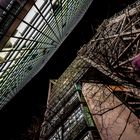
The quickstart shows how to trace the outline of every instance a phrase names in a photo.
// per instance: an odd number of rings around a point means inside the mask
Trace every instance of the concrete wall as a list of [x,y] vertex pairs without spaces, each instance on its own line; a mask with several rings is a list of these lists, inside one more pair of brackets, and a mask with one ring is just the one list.
[[[117,139],[124,140],[139,140],[140,138],[140,122],[134,114],[130,113],[129,109],[123,105],[121,103],[110,91],[108,88],[101,84],[85,83],[84,83],[82,87],[82,90],[85,98],[92,114],[93,118],[94,119],[103,140],[119,140]],[[119,136],[122,135],[121,137]]]

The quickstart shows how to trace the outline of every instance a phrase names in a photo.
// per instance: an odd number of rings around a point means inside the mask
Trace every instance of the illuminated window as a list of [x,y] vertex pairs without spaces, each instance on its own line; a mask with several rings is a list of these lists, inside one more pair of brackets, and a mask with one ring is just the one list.
[[83,114],[80,107],[74,111],[70,117],[69,116],[67,120],[64,124],[64,134],[65,136],[68,132],[69,134],[69,130],[70,132],[72,128],[83,118]]

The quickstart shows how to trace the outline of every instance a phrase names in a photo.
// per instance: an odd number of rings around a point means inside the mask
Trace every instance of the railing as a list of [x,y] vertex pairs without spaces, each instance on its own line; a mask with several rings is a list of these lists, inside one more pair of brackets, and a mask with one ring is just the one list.
[[54,114],[53,115],[54,115],[56,116],[52,116],[52,114],[51,114],[49,115],[48,113],[45,119],[46,122],[49,122],[46,128],[46,134],[45,134],[46,136],[50,135],[52,131],[56,130],[58,126],[60,126],[68,116],[72,113],[74,109],[78,107],[80,104],[80,102],[78,96],[75,94],[68,102],[62,109],[61,107],[61,110],[56,114],[53,113],[55,112],[50,112]]
[[79,121],[80,122],[77,122],[73,128],[67,133],[64,133],[64,140],[72,140],[77,137],[79,133],[83,131],[87,126],[86,122],[83,116]]
[[48,104],[47,107],[49,108],[53,108],[53,109],[58,107],[59,109],[59,105],[61,108],[60,104],[62,104],[63,105],[66,101],[67,103],[67,101],[73,94],[75,90],[73,85],[66,93],[68,93],[64,95],[63,98],[58,97],[57,93],[56,96],[57,96],[56,100],[57,98],[57,102],[55,105],[54,102],[51,101],[50,103],[51,98],[50,100],[48,100]]
[[52,94],[50,97],[50,100],[47,102],[51,103],[51,108],[52,108],[58,103],[60,99],[64,97],[67,92],[71,89],[74,84],[75,83],[85,74],[89,67],[89,64],[88,64],[82,60],[78,57],[74,60],[74,61],[62,75],[58,80],[56,84],[53,87],[51,95]]

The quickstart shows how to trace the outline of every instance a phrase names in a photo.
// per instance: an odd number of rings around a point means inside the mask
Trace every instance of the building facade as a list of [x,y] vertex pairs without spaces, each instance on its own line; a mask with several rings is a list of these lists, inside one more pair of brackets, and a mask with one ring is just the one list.
[[[99,133],[86,102],[84,97],[82,93],[81,84],[78,82],[83,73],[84,72],[80,73],[79,74],[81,67],[79,67],[81,65],[80,60],[78,63],[75,61],[77,63],[73,63],[65,73],[57,80],[52,80],[50,81],[49,90],[49,94],[47,103],[47,107],[45,115],[44,122],[42,125],[42,127],[40,135],[40,140],[71,140],[75,139],[75,140],[79,139],[84,140],[92,140],[94,139],[99,140],[101,139]],[[79,70],[75,69],[75,72],[71,69],[74,65],[76,69],[78,66]],[[77,83],[74,83],[76,79]],[[73,76],[70,75],[73,73]],[[61,88],[58,87],[60,86]]]
[[41,0],[8,0],[4,1],[1,1],[0,6],[0,67],[0,109],[9,101],[39,72],[57,50],[66,38],[71,32],[81,19],[88,8],[92,2],[92,0],[79,0],[75,1],[71,0],[47,0],[49,1]]
[[60,77],[59,79],[50,81],[50,86],[46,110],[40,136],[40,140],[83,140],[97,140],[101,139],[106,140],[130,140],[134,139],[139,140],[140,132],[139,118],[140,112],[139,79],[139,26],[140,2],[138,1],[109,19],[104,21],[97,30],[97,34],[91,39],[89,43],[84,45],[78,52],[77,56],[75,59]]

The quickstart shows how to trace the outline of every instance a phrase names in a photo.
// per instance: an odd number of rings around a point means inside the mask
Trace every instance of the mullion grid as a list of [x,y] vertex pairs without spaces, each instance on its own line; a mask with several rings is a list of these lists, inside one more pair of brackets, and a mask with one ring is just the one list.
[[63,14],[64,16],[63,8],[64,10],[63,5],[63,4],[62,0],[59,0],[61,7],[60,11],[61,9],[61,27],[62,37],[63,39],[63,23],[64,25],[63,21],[63,16],[64,18]]
[[[17,80],[18,85],[19,84],[21,83],[19,82],[23,82],[22,81],[26,76],[30,74],[30,71],[28,74],[26,71],[28,67],[28,65],[21,65],[21,68],[17,70],[19,71],[15,72],[17,73],[16,78],[17,79],[18,79],[19,76],[18,76],[20,72],[20,74],[21,76],[19,80]],[[30,67],[32,64],[32,68],[34,64],[35,65],[37,62],[39,58],[39,57],[33,61],[30,61]],[[15,82],[15,76],[13,79],[13,85]],[[40,56],[41,58],[41,55]],[[25,64],[26,64],[26,63],[25,62]]]
[[40,11],[36,4],[34,4],[34,6],[37,10],[45,22],[49,28],[50,32],[54,33],[53,34],[53,36],[55,36],[59,43],[60,40],[56,33],[54,31],[50,24],[49,25],[47,18],[46,20],[47,14],[45,17],[43,14],[41,11],[41,9]]
[[[15,92],[17,92],[17,88],[19,86],[18,79],[19,79],[19,76],[17,76],[18,80],[17,78],[16,81],[13,82],[13,81],[11,80],[15,80],[16,79],[14,78],[9,80],[12,81],[12,83],[9,84],[11,85],[6,85],[6,86],[3,90],[1,96],[0,94],[0,99],[3,99],[1,100],[0,101],[0,107],[1,109],[3,105],[7,102],[13,97]],[[11,84],[15,83],[14,84],[14,85]],[[15,87],[16,87],[16,88],[12,88]]]
[[[9,60],[10,58],[14,53],[13,51],[11,55],[9,53]],[[19,46],[15,47],[18,48],[18,47]],[[23,41],[26,42],[28,41]],[[21,42],[21,41],[20,40],[20,42]]]
[[[2,93],[1,95],[0,93],[0,109],[2,105],[6,102],[8,102],[8,101],[10,97],[9,97],[11,93],[12,95],[12,91],[6,83],[4,90],[3,88]],[[10,81],[11,81],[11,80],[10,79]]]
[[[50,13],[50,14],[47,19],[48,23],[51,27],[51,29],[52,27],[55,33],[56,31],[57,35],[59,33],[55,30],[58,30],[57,27],[56,23],[52,21],[55,20],[53,15],[52,17],[51,14],[53,12],[49,11],[49,13],[48,12],[44,15],[46,16]],[[48,29],[46,29],[48,34],[52,33],[49,31],[48,33]],[[53,9],[49,9],[51,10]],[[59,37],[60,39],[60,36]]]
[[[64,7],[64,5],[62,4],[62,11],[59,13],[60,15],[57,15],[57,20],[58,22],[61,22],[62,19],[62,15],[64,10],[67,10],[67,12],[68,12],[68,6],[72,7],[74,5],[71,3],[72,0],[66,3],[67,4],[66,8]],[[62,35],[63,35],[63,32],[65,32],[63,31],[63,23],[62,22],[60,26],[61,26]],[[70,11],[70,12],[72,12]],[[67,8],[67,9],[66,9]],[[67,13],[68,14],[68,13]]]
[[[25,57],[23,57],[22,61],[20,61],[19,63],[17,62],[18,64],[17,65],[15,64],[15,67],[12,67],[13,69],[11,69],[11,72],[9,73],[10,74],[4,77],[5,78],[7,79],[7,78],[10,78],[11,73],[14,72],[15,69],[16,71],[19,70],[17,69],[22,62]],[[25,62],[23,67],[19,69],[22,69],[25,68],[26,66],[28,66],[28,63],[30,63],[31,60],[30,59],[33,53],[34,54],[33,52],[31,52],[30,57],[27,57],[27,59],[26,59],[27,63]],[[30,51],[30,50],[26,50],[26,51],[24,51],[24,56],[27,56]],[[21,60],[21,59],[20,59]],[[29,59],[29,60],[28,60]],[[29,62],[28,62],[29,61]]]
[[[29,64],[29,62],[32,66],[32,67],[40,60],[39,57],[42,58],[42,52],[40,53],[38,53],[38,58],[37,58],[33,61],[34,60],[30,60],[32,56],[33,53],[34,55],[34,53],[30,52],[32,53],[32,54],[29,55],[31,56],[30,58],[28,57],[29,60],[26,60],[29,61],[28,64],[25,62],[21,68],[15,70],[18,70],[16,71],[19,76],[19,72],[21,76],[22,72],[24,74],[23,79],[26,75],[26,69],[28,68]],[[15,80],[15,76],[14,75],[13,83],[14,85]],[[21,71],[21,72],[20,73],[20,71]],[[27,74],[28,74],[28,73],[27,72]],[[12,75],[11,76],[12,78]],[[18,77],[17,76],[17,78],[18,78]],[[19,82],[20,82],[20,81],[19,80]]]
[[[68,22],[69,24],[70,18],[71,20],[76,13],[74,14],[69,14],[73,12],[74,12],[79,10],[80,6],[80,4],[79,4],[77,9],[77,5],[72,4],[70,3],[74,1],[72,1],[68,2],[68,0],[66,1],[65,3],[66,6],[65,9],[64,10],[63,2],[62,0],[58,1],[61,2],[62,9],[60,9],[59,13],[55,18],[54,10],[53,13],[53,17],[51,14],[50,16],[47,20],[49,19],[50,21],[51,27],[54,29],[55,26],[55,33],[57,29],[58,31],[59,29],[59,33],[61,29],[62,30],[63,30],[62,27],[65,22],[64,21],[64,17],[66,22],[67,20],[66,26]],[[6,76],[7,78],[4,80],[7,81],[5,80],[9,81],[6,79],[8,78],[10,79],[12,76],[13,80],[13,83],[15,82],[14,80],[18,78],[17,85],[20,85],[20,81],[21,81],[25,78],[26,74],[26,72],[18,69],[18,70],[17,72],[20,76],[16,75],[18,76],[14,79],[13,75],[11,73],[9,76],[11,77]],[[32,49],[32,48],[35,43],[34,43],[31,41],[26,41],[22,44],[24,44],[28,43],[28,49]],[[24,62],[20,60],[19,61],[18,59],[17,64],[22,65],[22,68],[24,68],[24,66],[28,66],[28,63],[25,63],[24,65],[20,62]],[[42,51],[38,56],[34,62],[34,66],[37,63],[36,60],[42,57]],[[68,9],[66,7],[68,7],[68,5],[73,6],[75,6],[75,8],[73,8],[73,11],[71,11]],[[28,29],[30,28],[30,30],[27,30],[26,31],[24,35],[25,37],[32,28],[30,27],[28,25]],[[27,50],[25,51],[21,50],[23,51],[22,56],[25,56],[28,54]],[[16,68],[19,66],[16,66],[11,68],[11,72],[14,72],[14,70],[17,70]],[[42,37],[41,39],[46,41],[45,38],[45,36],[41,35],[42,36],[38,36],[38,38]],[[18,48],[20,43],[24,41],[18,40],[19,44],[15,46],[17,47],[18,50]],[[37,43],[38,49],[41,45],[41,44],[40,42],[38,45]],[[49,11],[52,11],[52,5],[50,1],[49,4],[51,4],[51,10]],[[37,51],[35,50],[34,49],[33,54]],[[43,30],[43,31],[49,28],[47,26],[47,28]],[[61,35],[64,31],[66,30],[62,31],[61,32]],[[46,32],[49,34],[52,32],[50,31],[51,32]],[[28,57],[28,59],[32,58],[30,57],[32,56]],[[6,84],[9,82],[7,82],[3,82]],[[67,13],[64,11],[67,10]],[[63,13],[65,13],[65,17],[64,15]],[[57,22],[53,22],[54,20]],[[30,63],[33,61],[28,62]],[[36,32],[34,28],[35,33]],[[10,86],[7,87],[10,88]],[[66,3],[66,2],[67,2],[67,6]],[[22,59],[23,60],[25,57]],[[70,13],[68,13],[69,11]],[[51,23],[52,20],[52,24]],[[38,34],[40,34],[39,32]],[[50,43],[52,43],[51,41]],[[52,34],[51,35],[52,37]],[[53,47],[53,44],[52,45]],[[20,54],[20,51],[19,52]],[[24,55],[23,54],[24,52]],[[20,74],[19,73],[20,71]]]
[[[39,47],[38,48],[34,48],[34,46],[33,45],[35,45],[35,43],[34,43],[29,46],[28,49],[25,50],[23,49],[22,51],[25,51],[23,52],[24,54],[21,56],[22,57],[22,61],[27,55],[32,48],[34,52],[35,50],[41,50],[46,48],[39,48]],[[34,54],[34,53],[31,53]],[[30,47],[30,46],[32,46]],[[31,47],[33,47],[31,48]],[[37,45],[36,45],[37,46]],[[29,47],[30,47],[30,48]],[[50,48],[51,48],[51,47]]]
[[[72,2],[73,2],[72,4],[71,2],[67,2],[67,12],[65,18],[66,25],[63,32],[65,32],[63,33],[67,32],[68,29],[69,31],[69,26],[72,21],[71,20],[73,19],[74,15],[76,15],[82,5],[82,2],[80,1],[76,1],[78,2],[72,0]],[[73,3],[75,2],[76,2],[76,5],[74,4]],[[71,7],[74,7],[72,10]]]
[[[65,17],[66,18],[70,12],[71,14],[72,12],[70,9],[68,12],[68,8],[70,7],[74,7],[74,5],[76,10],[77,8],[77,6],[75,6],[72,2],[71,4],[72,0],[68,2],[68,0],[66,4],[66,2],[64,3],[63,4],[62,0],[59,1],[62,7],[63,8],[59,10],[61,10],[61,12],[59,12],[56,16],[57,23],[59,23],[58,27],[59,25],[59,29],[61,29],[62,33],[61,32],[62,36],[64,31],[63,30],[63,23],[65,23],[66,21],[65,22],[63,22],[64,18],[63,13],[65,13],[64,11],[66,11]],[[67,22],[69,22],[70,18],[69,20],[67,20]],[[70,17],[71,15],[72,14],[69,15]]]
[[[36,23],[40,18],[39,14],[33,18],[31,22],[32,22],[32,25],[37,27]],[[29,30],[32,30],[32,28],[28,26],[27,26],[25,30],[26,31],[23,31],[24,36],[29,35],[27,34],[31,31]],[[44,12],[45,10],[46,9],[41,9],[41,12]],[[37,32],[36,30],[35,32]],[[48,4],[47,5],[48,7]],[[38,24],[39,26],[39,23]]]
[[[39,30],[32,25],[28,22],[27,22],[24,20],[18,17],[18,19],[22,21],[22,22],[26,24],[37,31],[44,35],[44,33]],[[4,11],[8,12],[4,7],[0,6],[0,8]],[[15,14],[12,13],[12,12],[8,13],[14,17],[16,17]],[[46,36],[51,39],[49,36],[45,35]]]
[[[24,53],[25,55],[25,53],[30,51],[31,50],[25,50]],[[3,78],[6,78],[8,76],[10,75],[8,75]],[[12,73],[12,68],[11,71]],[[28,54],[29,53],[27,53],[27,54]],[[24,57],[23,58],[24,60]],[[15,62],[15,64],[16,64],[16,63]],[[14,68],[14,67],[13,66],[13,68]]]
[[[5,87],[3,91],[6,91],[7,89],[11,89],[12,86],[16,84],[17,85],[15,89],[15,91],[20,84],[27,74],[26,70],[27,68],[27,64],[25,67],[21,65],[20,69],[17,70],[14,74],[10,75],[10,78],[9,78],[11,82],[10,81],[10,86],[9,83],[6,89]],[[5,86],[4,84],[3,87]],[[6,82],[5,84],[7,84]]]
[[[26,36],[29,32],[27,29],[28,32],[24,35]],[[28,29],[29,27],[31,31],[32,28],[28,26]],[[21,43],[23,40],[18,43],[21,44]],[[34,21],[34,23],[35,23],[35,22]],[[33,25],[34,27],[34,24]]]
[[40,42],[40,44],[41,44],[41,43]]
[[71,2],[69,6],[68,4],[69,8],[68,6],[68,15],[67,22],[69,22],[73,17],[76,13],[77,10],[78,12],[80,4],[83,4],[78,1],[80,0],[76,1],[72,0],[73,1],[72,5]]
[[[49,25],[54,29],[55,29],[54,32],[56,32],[56,26],[55,22],[52,21],[54,17],[55,16],[51,16],[51,11],[49,11],[50,13],[50,15],[47,19]],[[47,30],[46,28],[47,32],[46,31],[47,35],[53,34],[50,29],[50,31],[48,31],[48,28]],[[46,17],[48,13],[47,11],[46,15]],[[50,10],[52,10],[51,8]]]
[[[50,34],[50,32],[46,32],[49,34]],[[55,26],[54,23],[53,25]],[[42,36],[42,38],[43,38],[43,37]],[[44,39],[45,41],[45,38]]]
[[[10,65],[7,69],[8,69],[13,66],[11,66],[14,60],[16,62],[18,59],[22,58],[22,56],[19,56],[20,57],[14,58],[12,59],[10,58],[10,60],[6,62],[3,62],[3,63],[6,63],[6,64],[10,62],[12,62]],[[45,48],[34,48],[34,50],[44,50]],[[26,50],[26,51],[30,51],[30,49],[25,49],[25,50],[23,50],[24,51]],[[5,68],[3,68],[3,70],[1,72],[5,71]],[[16,51],[16,50],[12,50],[12,51]],[[23,59],[24,59],[26,56]],[[22,50],[21,50],[22,51]],[[6,66],[6,65],[5,65]],[[0,77],[1,77],[1,76]]]
[[62,39],[61,32],[58,24],[59,24],[56,18],[55,12],[53,8],[53,5],[58,1],[56,0],[54,4],[53,4],[51,0],[49,0],[49,4],[51,5],[51,11],[53,15],[55,22],[55,23],[57,26],[58,31],[60,38],[61,39]]
[[65,30],[65,28],[67,24],[67,19],[68,5],[68,0],[61,0],[62,2],[62,12],[63,18],[62,31],[63,36],[65,35],[63,34]]
[[[46,31],[45,27],[46,29],[46,25],[45,22],[43,20],[43,18],[38,24],[38,25],[34,24],[34,25],[38,27],[39,25],[42,21],[45,23],[39,28],[39,31],[40,29],[43,33],[45,29]],[[47,35],[51,34],[50,33],[50,31],[45,34]],[[35,31],[32,29],[32,33],[35,34],[33,32]],[[25,33],[25,36],[28,35],[29,31],[26,35]],[[49,29],[47,25],[47,31]],[[38,34],[41,36],[43,35],[40,35],[40,33],[36,33]],[[48,37],[47,40],[50,40]],[[30,32],[31,32],[31,31],[30,30]],[[34,34],[34,36],[35,36],[35,35]],[[45,37],[44,36],[44,38],[45,38]]]
[[58,0],[59,6],[56,10],[55,12],[56,16],[56,18],[59,28],[61,32],[61,36],[63,37],[62,27],[63,25],[63,7],[62,0]]
[[[5,59],[6,63],[5,61],[1,67],[1,68],[0,72],[1,70],[2,72],[7,64],[8,62],[9,64],[9,68],[11,64],[12,62],[10,57],[8,61],[6,60]],[[19,53],[16,51],[14,51],[12,57],[15,61],[16,60],[16,56],[17,57]],[[14,55],[14,59],[13,57]],[[9,63],[10,61],[11,63]],[[15,54],[16,54],[16,55],[15,56]]]
[[[72,14],[72,11],[74,11],[73,3],[70,3],[68,6],[68,15],[67,22],[69,22],[71,20],[73,12]],[[74,0],[71,1],[74,2]],[[78,7],[77,6],[77,8],[78,8]]]
[[[51,30],[50,27],[52,26],[50,24],[52,23],[48,23],[48,24],[45,30],[47,30],[46,35],[50,36],[51,34],[52,36],[52,37],[54,40],[57,39],[54,34]],[[43,23],[44,21],[44,26],[46,26],[46,23],[42,17],[41,16]],[[44,16],[47,16],[48,12],[47,14]],[[45,18],[47,21],[49,20]],[[50,12],[50,11],[49,10],[49,12]],[[43,13],[42,12],[42,14],[43,14]],[[41,28],[42,28],[42,27],[41,26]],[[48,30],[49,30],[49,31],[48,32]],[[55,37],[55,38],[54,39],[54,37]]]
[[[60,32],[58,28],[58,24],[57,26],[56,23],[54,16],[49,15],[51,16],[48,17],[48,21],[51,27],[53,28],[54,32],[56,32],[57,35],[59,35],[59,39],[61,40],[61,37],[59,32]],[[48,33],[50,33],[49,31]]]

